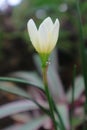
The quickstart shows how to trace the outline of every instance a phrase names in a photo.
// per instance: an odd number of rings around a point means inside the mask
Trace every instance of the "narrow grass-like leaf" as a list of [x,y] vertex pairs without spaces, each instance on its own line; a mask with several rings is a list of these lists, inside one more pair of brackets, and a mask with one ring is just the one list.
[[[60,126],[58,127],[61,127],[62,130],[66,130],[65,125],[65,124],[61,115],[59,109],[56,105],[54,101],[53,100],[53,104],[54,110],[57,115],[57,117],[59,121]],[[65,119],[67,120],[69,118]],[[68,120],[68,121],[69,121],[70,120]]]
[[74,129],[73,130],[78,126],[82,124],[83,124],[83,119],[74,117],[73,116],[72,123]]
[[84,80],[85,88],[85,96],[86,98],[84,108],[85,115],[84,118],[84,130],[86,130],[86,126],[87,128],[85,121],[86,121],[87,113],[87,63],[85,51],[85,47],[83,35],[82,22],[80,9],[79,0],[76,0],[76,6],[78,18],[79,31],[80,43],[80,50],[81,58],[82,68]]
[[9,126],[3,129],[4,130],[19,130],[20,129],[22,125],[20,124],[16,124]]
[[0,106],[0,118],[3,118],[7,116],[10,116],[17,113],[26,111],[35,110],[39,109],[37,105],[31,101],[29,100],[20,100],[22,101],[17,101],[10,103]]
[[[79,76],[75,78],[74,85],[74,100],[78,100],[80,96],[82,93],[82,91],[83,93],[85,88],[84,85],[84,80],[82,76],[80,74]],[[72,86],[68,87],[70,88],[67,93],[66,95],[67,99],[67,100],[70,104],[72,101],[72,93],[73,89],[72,91]]]
[[36,130],[36,129],[44,124],[44,120],[45,122],[47,118],[46,116],[42,116],[35,119],[30,120],[32,121],[28,121],[28,123],[24,124],[25,125],[19,124],[13,125],[2,130]]
[[19,130],[35,130],[41,126],[42,126],[42,125],[47,118],[47,116],[41,116],[41,117],[34,119],[31,121],[22,126]]
[[74,93],[75,83],[76,71],[76,65],[74,65],[73,70],[72,83],[72,101],[71,102],[72,106],[70,116],[70,118],[71,130],[73,130],[73,126],[72,121],[74,109]]
[[45,90],[41,88],[43,88],[43,87],[35,85],[35,83],[33,82],[29,82],[31,81],[26,80],[19,78],[21,79],[17,78],[7,77],[0,77],[0,81],[6,81],[19,83],[27,84],[33,87],[36,87],[42,90]]
[[21,96],[27,98],[31,98],[29,94],[27,94],[24,90],[17,87],[18,86],[13,86],[12,84],[12,86],[9,84],[5,84],[7,83],[0,82],[0,90],[5,91],[9,93],[10,93]]
[[5,84],[3,86],[3,82],[2,85],[0,82],[0,90],[3,91],[13,94],[20,96],[32,101],[33,102],[44,112],[49,116],[50,116],[50,114],[48,110],[42,106],[36,101],[30,97],[30,95],[25,92],[25,91],[21,89],[16,86],[12,87],[14,86],[9,86]]
[[40,78],[36,72],[31,72],[21,71],[17,71],[19,72],[15,72],[10,74],[12,78],[13,77],[14,77],[22,79],[28,82],[30,82],[28,83],[35,87],[39,87],[40,89],[44,89],[43,82],[42,83],[41,76]]
[[49,65],[48,71],[48,75],[47,79],[48,77],[48,82],[49,88],[53,96],[54,100],[54,101],[61,100],[65,100],[66,98],[63,88],[63,86],[60,78],[59,75],[52,65]]
[[79,4],[79,0],[76,0],[76,6],[78,18],[79,31],[80,45],[80,51],[81,59],[83,74],[85,86],[86,102],[87,104],[87,62],[85,52],[85,47],[83,35],[82,25],[82,21],[81,16]]
[[[65,129],[70,129],[70,125],[69,118],[68,106],[65,104],[59,104],[57,107],[57,109],[60,115],[59,114],[59,119],[58,119],[61,125],[61,121],[62,119],[62,123],[63,127],[62,130],[64,129],[67,130]],[[61,118],[61,119],[60,120],[60,118]]]

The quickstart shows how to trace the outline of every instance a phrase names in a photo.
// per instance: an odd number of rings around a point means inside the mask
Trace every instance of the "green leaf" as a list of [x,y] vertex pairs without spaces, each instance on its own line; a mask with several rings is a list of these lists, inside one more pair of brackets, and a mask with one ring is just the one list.
[[43,111],[48,115],[50,115],[48,110],[39,104],[38,102],[31,98],[29,94],[28,94],[23,90],[15,86],[8,85],[2,82],[0,82],[0,90],[13,94],[20,96],[21,96],[28,99],[32,101]]
[[23,125],[19,124],[13,125],[3,130],[35,130],[39,127],[43,125],[44,121],[48,118],[46,116],[42,116],[35,119],[30,120],[32,121],[27,121],[29,122]]
[[24,97],[29,99],[30,98],[29,94],[27,94],[24,90],[19,88],[16,86],[14,86],[10,84],[4,82],[0,82],[0,90],[5,91],[9,93],[10,93]]
[[[78,99],[84,90],[85,89],[84,84],[84,80],[82,76],[78,76],[75,80],[75,81],[74,85],[75,83],[74,88],[74,100],[78,100]],[[70,85],[70,88],[68,92],[67,93],[67,99],[70,103],[72,100],[72,87]]]
[[47,116],[41,116],[41,117],[34,119],[31,120],[33,121],[30,121],[21,127],[19,130],[35,130],[43,124],[43,123],[47,118]]
[[72,120],[73,129],[74,128],[77,126],[81,125],[84,121],[82,118],[76,117],[78,118],[74,117]]
[[[58,104],[57,107],[59,113],[61,117],[63,123],[65,127],[66,128],[70,128],[69,116],[68,107],[67,105],[63,104]],[[61,123],[61,122],[60,121],[60,123]]]
[[43,83],[41,79],[36,72],[29,72],[23,71],[19,71],[17,72],[16,72],[9,74],[13,77],[19,78],[26,81],[27,83],[32,85],[33,87],[37,87],[43,90],[44,88]]
[[52,65],[50,65],[48,71],[48,81],[49,87],[55,101],[59,100],[57,99],[61,100],[65,99],[65,94],[63,88],[63,86],[60,78],[59,75],[55,69]]
[[[7,77],[0,77],[0,81],[7,81],[11,82],[22,83],[27,84],[33,87],[38,87],[36,88],[42,89],[44,87],[38,86],[38,84],[35,84],[33,79],[33,81],[30,81],[26,80],[19,78],[21,79],[17,78]],[[39,85],[41,85],[40,83]],[[20,75],[20,77],[21,77],[21,76]],[[33,77],[32,76],[32,78],[33,78]]]
[[5,105],[0,106],[0,119],[6,117],[6,116],[10,116],[17,113],[26,111],[35,110],[39,109],[37,105],[31,101],[29,100],[20,100],[22,101],[17,101],[10,103],[9,103]]

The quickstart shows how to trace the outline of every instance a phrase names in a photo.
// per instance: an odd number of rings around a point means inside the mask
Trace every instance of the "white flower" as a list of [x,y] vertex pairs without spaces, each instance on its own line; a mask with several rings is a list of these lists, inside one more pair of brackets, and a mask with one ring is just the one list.
[[59,21],[57,18],[54,24],[53,23],[50,17],[47,17],[41,24],[39,27],[39,28],[38,30],[33,20],[31,19],[29,20],[27,24],[29,36],[30,36],[30,39],[34,47],[38,53],[43,54],[50,54],[51,52],[54,48],[57,42],[58,37],[59,33]]

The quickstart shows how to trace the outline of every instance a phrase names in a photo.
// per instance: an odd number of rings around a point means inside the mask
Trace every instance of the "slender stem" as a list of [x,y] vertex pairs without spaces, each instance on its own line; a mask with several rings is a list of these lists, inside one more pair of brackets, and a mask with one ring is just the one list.
[[51,118],[54,124],[55,130],[57,130],[57,123],[55,119],[53,106],[53,102],[52,102],[50,93],[48,87],[47,77],[47,73],[48,65],[42,68],[43,70],[43,80],[46,94],[48,101],[50,110]]
[[70,116],[70,118],[71,130],[73,130],[73,126],[72,121],[74,108],[74,93],[75,83],[76,71],[76,65],[74,65],[73,70],[72,83],[72,101],[71,102],[72,106]]
[[77,7],[77,11],[78,15],[79,20],[78,18],[79,28],[80,42],[80,50],[81,56],[82,66],[84,79],[85,87],[86,100],[87,102],[87,65],[85,52],[85,48],[83,36],[82,26],[81,15],[79,5],[79,0],[75,0],[77,1],[77,5],[76,3]]
[[[84,107],[85,115],[85,119],[86,121],[87,113],[87,65],[85,51],[85,46],[83,36],[82,24],[81,17],[80,9],[79,4],[79,0],[76,0],[76,5],[78,16],[79,29],[80,43],[80,51],[81,57],[82,67],[84,80],[85,86],[85,93],[86,99]],[[86,130],[86,125],[85,128]]]

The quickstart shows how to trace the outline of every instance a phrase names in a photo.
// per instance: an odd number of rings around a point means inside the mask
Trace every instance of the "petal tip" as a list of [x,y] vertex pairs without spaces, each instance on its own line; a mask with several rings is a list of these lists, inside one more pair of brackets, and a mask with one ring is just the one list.
[[28,25],[34,22],[33,19],[29,19],[27,23],[27,25]]
[[55,22],[55,23],[60,24],[58,17]]

